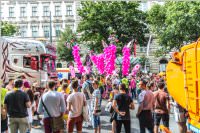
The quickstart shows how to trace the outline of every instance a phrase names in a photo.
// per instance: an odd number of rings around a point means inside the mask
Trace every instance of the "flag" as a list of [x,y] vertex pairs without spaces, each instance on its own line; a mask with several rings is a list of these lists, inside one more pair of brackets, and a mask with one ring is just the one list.
[[134,57],[136,57],[136,50],[137,40],[135,40],[134,43]]

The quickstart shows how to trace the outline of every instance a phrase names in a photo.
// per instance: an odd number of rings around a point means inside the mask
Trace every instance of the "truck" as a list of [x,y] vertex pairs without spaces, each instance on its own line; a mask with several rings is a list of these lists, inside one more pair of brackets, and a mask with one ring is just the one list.
[[0,60],[0,77],[3,82],[7,82],[10,78],[15,79],[23,75],[24,77],[32,83],[38,83],[39,87],[43,87],[42,88],[46,87],[46,84],[49,79],[58,77],[57,76],[56,67],[55,63],[56,59],[56,50],[54,46],[50,44],[46,43],[46,44],[39,41],[33,40],[14,37],[1,37],[0,40]]
[[199,40],[195,42],[188,45],[183,46],[180,51],[181,52],[175,52],[172,54],[172,58],[169,62],[166,69],[166,79],[167,87],[168,91],[175,101],[188,111],[189,115],[188,122],[188,127],[192,132],[196,133],[200,133],[200,38]]

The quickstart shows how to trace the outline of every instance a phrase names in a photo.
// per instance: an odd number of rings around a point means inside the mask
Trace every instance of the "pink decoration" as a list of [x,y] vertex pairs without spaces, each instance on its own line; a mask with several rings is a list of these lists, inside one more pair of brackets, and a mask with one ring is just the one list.
[[136,76],[136,75],[139,70],[141,66],[142,65],[136,64],[133,69],[132,71],[132,75],[135,76]]
[[122,51],[123,52],[122,67],[122,75],[127,76],[129,72],[130,62],[130,50],[131,52],[130,48],[129,48],[126,46],[125,45]]
[[112,44],[108,46],[109,47],[104,48],[104,64],[105,62],[104,70],[106,74],[107,75],[111,75],[114,70],[115,70],[115,66],[116,52],[116,46]]
[[75,71],[73,66],[68,67],[70,68],[71,77],[74,78],[75,78]]
[[104,73],[104,54],[98,54],[100,55],[95,55],[91,56],[91,59],[96,66],[98,70],[99,73],[102,74]]
[[82,64],[79,52],[80,49],[78,45],[74,45],[76,46],[73,46],[72,51],[73,49],[72,53],[74,57],[74,60],[76,64],[78,69],[81,74],[85,72],[84,67]]

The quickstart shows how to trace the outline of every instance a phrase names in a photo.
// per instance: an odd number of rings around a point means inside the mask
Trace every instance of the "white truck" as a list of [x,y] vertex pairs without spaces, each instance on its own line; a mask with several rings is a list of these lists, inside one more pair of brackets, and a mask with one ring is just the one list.
[[1,37],[0,40],[0,60],[0,77],[3,82],[7,82],[10,77],[14,79],[22,75],[24,75],[27,79],[33,83],[33,82],[37,82],[40,87],[46,87],[46,85],[47,81],[51,78],[56,78],[57,76],[55,61],[56,59],[56,51],[55,47],[49,44],[45,44],[39,41],[25,39],[9,37]]

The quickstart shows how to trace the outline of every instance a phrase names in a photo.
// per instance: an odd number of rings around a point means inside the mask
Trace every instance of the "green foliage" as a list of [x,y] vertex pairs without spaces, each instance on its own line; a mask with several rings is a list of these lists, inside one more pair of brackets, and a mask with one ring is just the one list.
[[13,24],[11,24],[8,22],[1,22],[1,35],[4,36],[10,36],[14,35],[17,31],[17,27]]
[[169,50],[165,49],[167,48],[162,47],[161,48],[155,51],[154,54],[155,57],[159,57],[164,56],[168,53],[169,53]]
[[67,43],[65,42],[70,42],[70,40],[76,39],[76,36],[68,26],[63,33],[62,31],[58,41],[57,48],[58,56],[58,60],[68,61],[72,61],[73,59],[72,51],[71,47],[69,50],[65,44]]
[[152,31],[157,34],[157,36],[159,40],[159,44],[169,50],[175,48],[179,49],[182,45],[183,44],[190,43],[197,40],[200,35],[200,2],[182,2],[178,1],[180,2],[166,2],[166,4],[162,6],[163,5],[154,5],[148,13],[148,15],[147,20],[150,25]]
[[105,40],[108,44],[109,43],[107,39],[111,33],[115,32],[119,40],[117,44],[118,47],[121,47],[127,43],[132,39],[137,39],[138,43],[141,45],[146,45],[145,33],[147,33],[148,32],[145,20],[146,20],[146,13],[143,12],[138,9],[139,3],[137,2],[122,2],[124,1],[116,2],[107,2],[103,1],[105,2],[82,2],[82,7],[79,11],[79,14],[81,18],[81,21],[78,26],[78,31],[82,33],[81,39],[84,43],[95,51],[101,52],[101,51],[103,47],[101,43],[101,40]]
[[139,60],[140,65],[144,67],[145,66],[145,62],[148,62],[150,60],[144,55],[143,55],[139,58],[138,62]]

